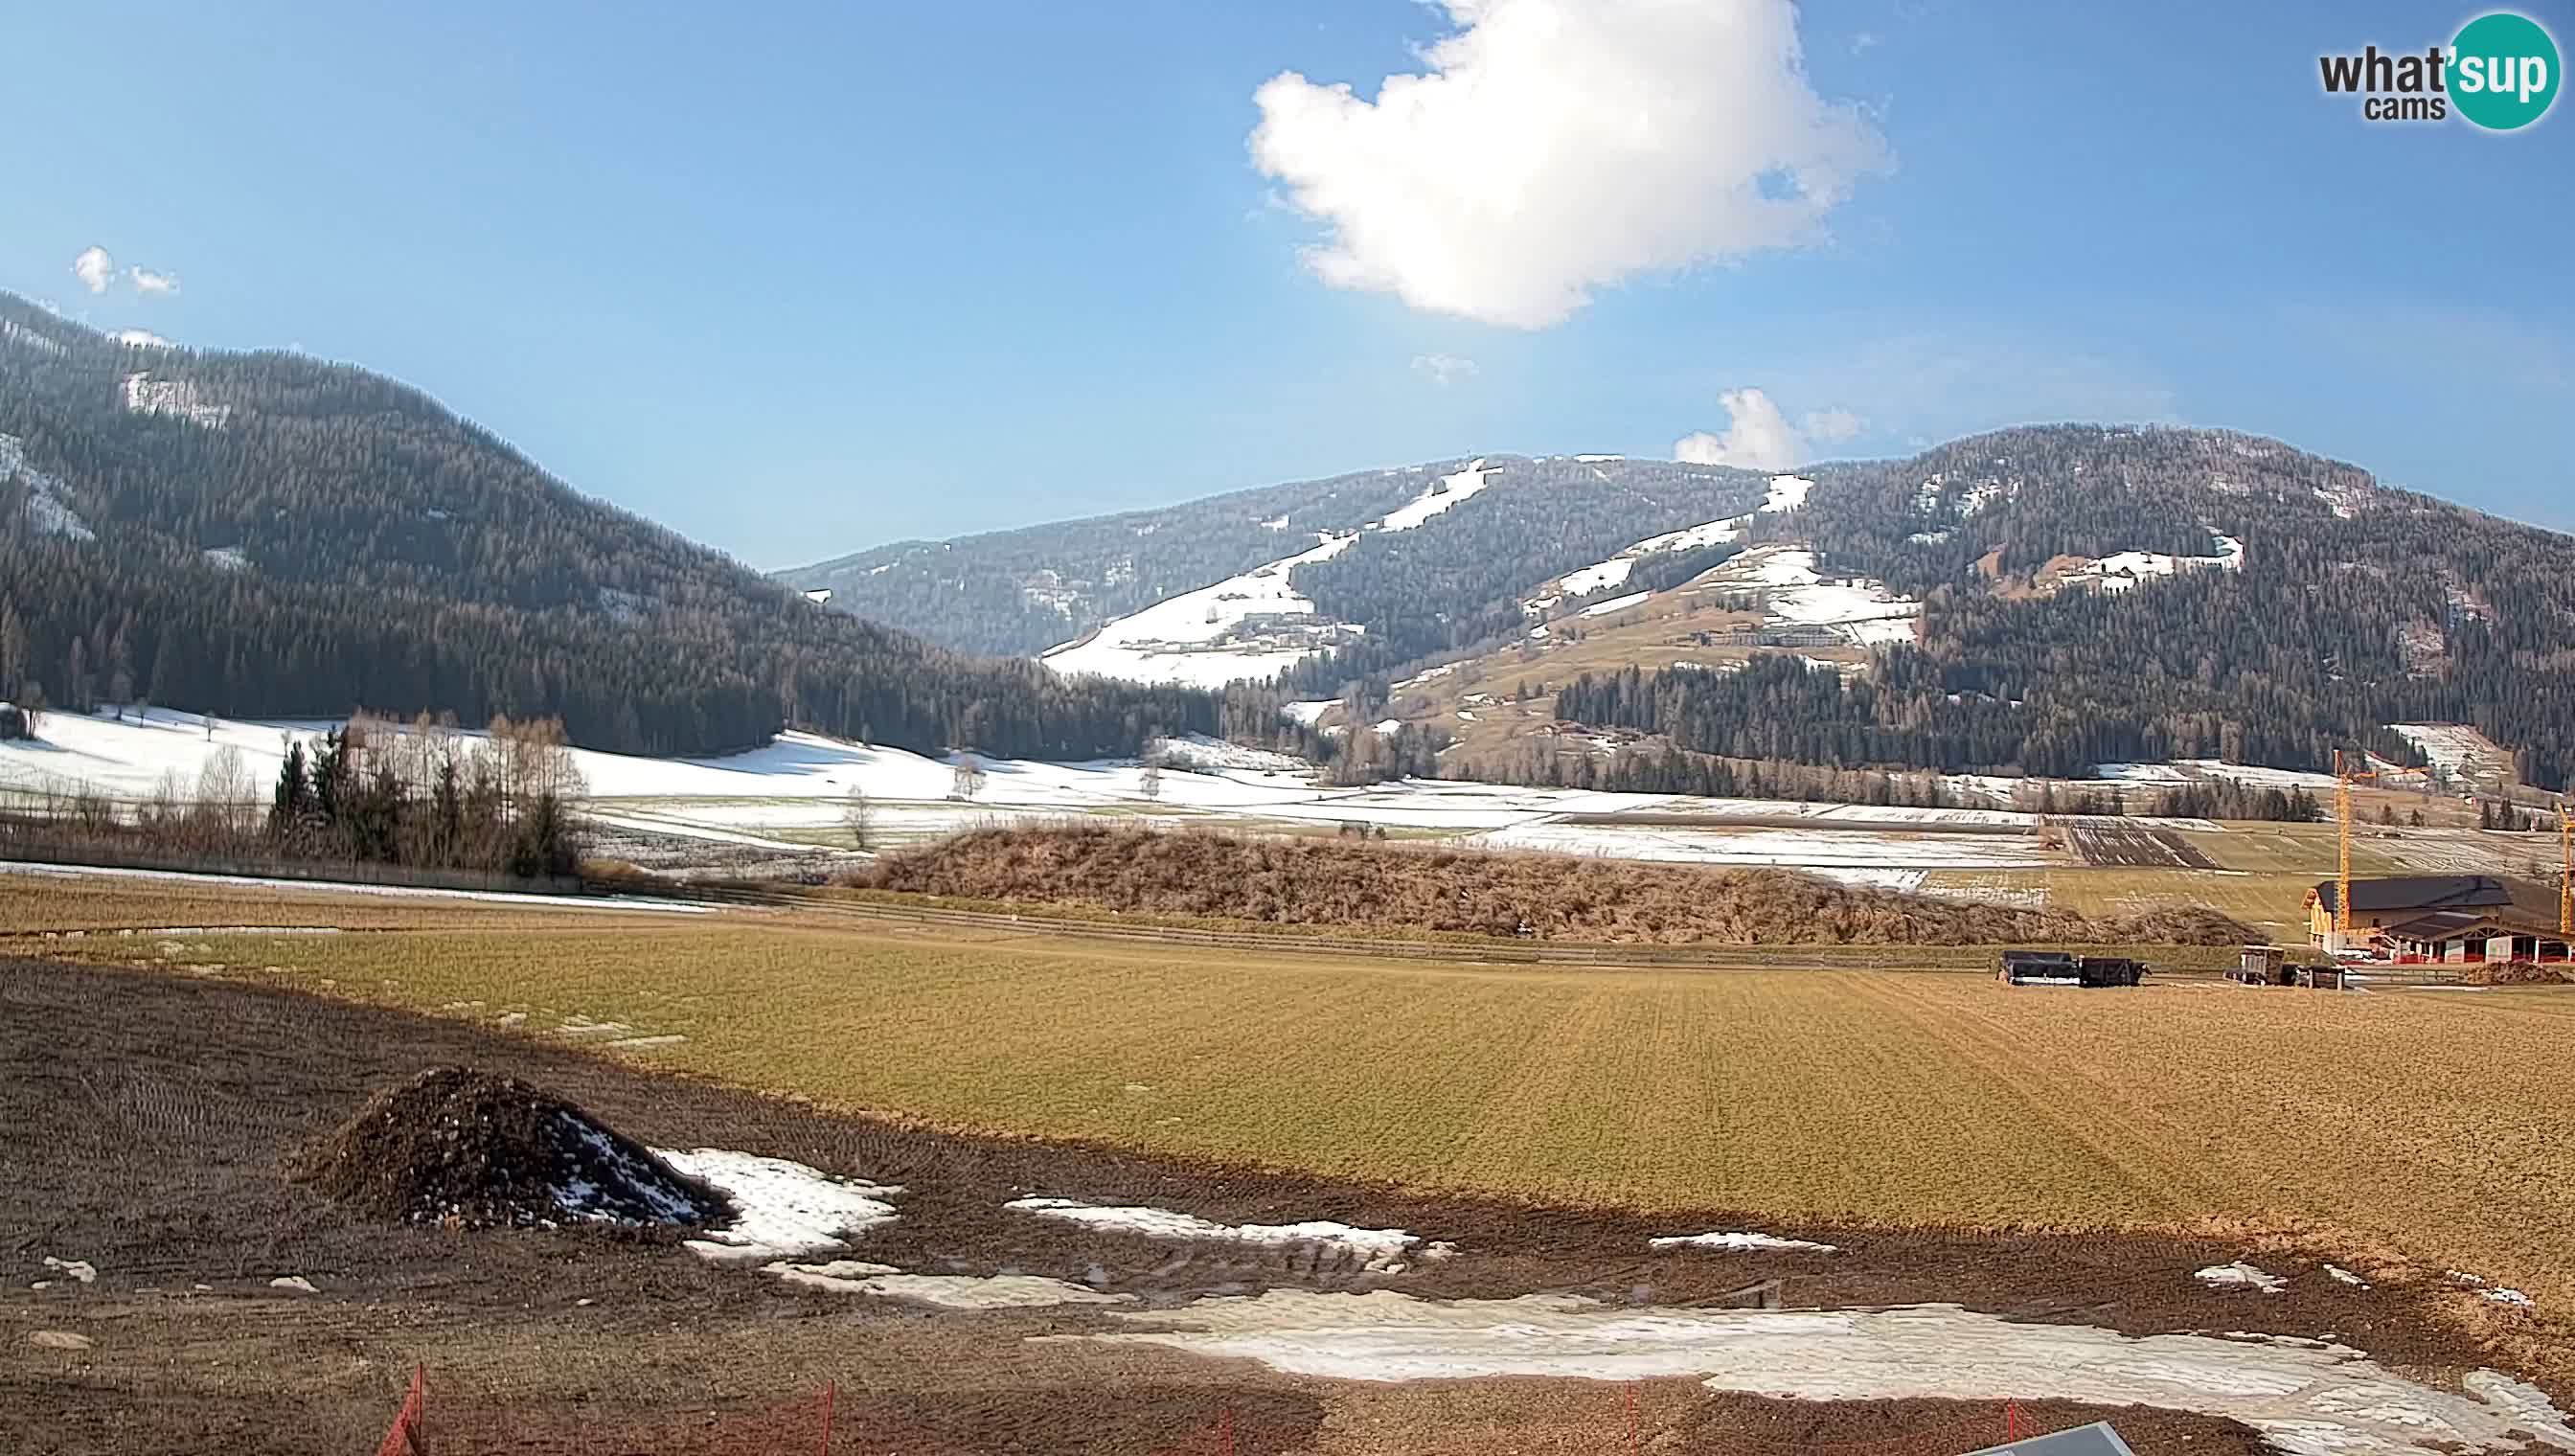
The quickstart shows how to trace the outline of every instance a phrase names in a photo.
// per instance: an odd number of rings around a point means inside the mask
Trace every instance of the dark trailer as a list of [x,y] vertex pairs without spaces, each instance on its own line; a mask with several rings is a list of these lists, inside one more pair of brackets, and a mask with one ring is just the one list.
[[2093,988],[2138,985],[2147,969],[2143,962],[2123,957],[2076,955],[2068,952],[2013,950],[2001,952],[2001,979],[2014,985],[2060,985]]

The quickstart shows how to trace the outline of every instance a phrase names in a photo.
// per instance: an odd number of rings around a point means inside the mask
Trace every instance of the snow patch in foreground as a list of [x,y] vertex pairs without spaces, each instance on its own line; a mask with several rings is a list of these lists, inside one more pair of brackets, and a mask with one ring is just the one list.
[[1382,1290],[1356,1294],[1274,1289],[1258,1296],[1204,1299],[1170,1311],[1107,1311],[1127,1332],[1054,1338],[1166,1346],[1215,1358],[1251,1358],[1287,1374],[1373,1381],[1520,1376],[1624,1381],[1689,1376],[1713,1389],[1817,1400],[1936,1398],[2045,1400],[2165,1407],[2242,1420],[2291,1456],[2394,1456],[2443,1443],[2474,1450],[2520,1450],[2517,1431],[2575,1451],[2575,1426],[2536,1388],[2488,1369],[2468,1373],[2456,1393],[2409,1381],[2344,1346],[2237,1342],[2208,1335],[2129,1336],[2086,1326],[2018,1323],[1948,1305],[1824,1311],[1637,1308],[1557,1294],[1442,1303]]
[[2228,1264],[2206,1267],[2196,1271],[2193,1277],[2212,1287],[2254,1287],[2267,1294],[2280,1292],[2288,1282],[2284,1276],[2274,1275],[2239,1260]]
[[[1005,1208],[1107,1229],[1161,1239],[1273,1245],[1309,1245],[1350,1256],[1367,1269],[1382,1272],[1401,1272],[1400,1255],[1421,1240],[1402,1229],[1363,1229],[1336,1222],[1319,1220],[1278,1225],[1220,1223],[1189,1214],[1145,1206],[1097,1206],[1066,1198],[1037,1196],[1010,1201]],[[1436,1243],[1424,1251],[1424,1259],[1444,1258],[1454,1248]]]
[[1720,1232],[1713,1231],[1693,1235],[1656,1237],[1649,1239],[1650,1246],[1656,1248],[1698,1247],[1735,1251],[1791,1251],[1836,1252],[1838,1246],[1754,1232]]
[[905,1274],[891,1266],[853,1261],[835,1261],[822,1264],[772,1263],[767,1269],[789,1282],[839,1293],[905,1298],[946,1307],[973,1309],[1050,1307],[1068,1304],[1115,1304],[1132,1302],[1132,1295],[1106,1293],[1078,1284],[1041,1276],[1010,1274],[986,1276]]
[[847,1239],[896,1218],[896,1210],[884,1199],[903,1192],[903,1187],[836,1178],[801,1162],[713,1148],[690,1150],[654,1149],[673,1169],[711,1185],[730,1199],[739,1215],[735,1222],[687,1245],[703,1257],[722,1262],[775,1262],[803,1255],[847,1249]]

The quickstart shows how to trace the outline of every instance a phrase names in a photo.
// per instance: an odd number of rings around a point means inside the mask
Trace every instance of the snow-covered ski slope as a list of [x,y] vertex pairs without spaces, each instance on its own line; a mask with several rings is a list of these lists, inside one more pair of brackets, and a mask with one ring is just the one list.
[[1364,530],[1388,533],[1410,530],[1482,492],[1493,475],[1481,459],[1436,480],[1415,499],[1354,531],[1316,533],[1317,545],[1110,622],[1084,638],[1049,650],[1041,660],[1062,675],[1096,675],[1143,683],[1174,684],[1213,689],[1238,681],[1267,681],[1288,668],[1358,635],[1362,629],[1318,618],[1314,604],[1294,591],[1289,578],[1295,568],[1332,559],[1357,541]]

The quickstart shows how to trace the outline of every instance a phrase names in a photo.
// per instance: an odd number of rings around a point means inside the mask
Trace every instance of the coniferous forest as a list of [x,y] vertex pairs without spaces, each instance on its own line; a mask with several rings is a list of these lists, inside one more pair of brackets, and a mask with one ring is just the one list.
[[286,352],[223,354],[124,345],[0,294],[0,698],[84,710],[97,703],[161,702],[245,717],[337,718],[358,710],[560,720],[574,744],[626,752],[699,755],[751,747],[794,726],[931,752],[958,745],[1006,755],[1073,757],[1135,751],[1154,733],[1216,730],[1219,700],[1201,692],[1064,680],[1033,663],[976,658],[816,606],[727,557],[567,488],[501,441],[413,390],[365,371]]

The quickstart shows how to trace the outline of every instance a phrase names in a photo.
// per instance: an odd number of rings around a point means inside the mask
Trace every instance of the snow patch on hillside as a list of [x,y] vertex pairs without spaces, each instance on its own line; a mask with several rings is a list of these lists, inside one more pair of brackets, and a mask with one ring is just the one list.
[[196,386],[189,381],[155,381],[148,371],[129,374],[122,384],[123,405],[129,412],[152,416],[165,416],[180,419],[203,428],[222,429],[228,422],[232,407],[205,404]]
[[1895,596],[1882,583],[1868,579],[1825,579],[1817,572],[1815,553],[1809,548],[1781,548],[1765,552],[1751,570],[1750,581],[1763,588],[1765,624],[1772,626],[1816,626],[1828,628],[1857,646],[1914,642],[1922,605],[1918,600]]
[[208,564],[227,571],[248,571],[252,566],[245,552],[238,547],[207,548],[200,554]]
[[1268,679],[1321,651],[1358,634],[1360,629],[1315,619],[1313,603],[1295,592],[1289,581],[1294,567],[1330,560],[1358,540],[1355,533],[1336,537],[1319,534],[1316,547],[1204,588],[1177,596],[1103,626],[1087,638],[1049,650],[1041,660],[1064,676],[1090,674],[1136,682],[1216,688],[1235,681]]
[[30,529],[37,535],[56,536],[83,542],[95,540],[95,534],[71,507],[66,489],[59,480],[28,465],[20,438],[0,433],[0,485],[16,479],[29,491],[25,512]]
[[2443,776],[2453,781],[2473,783],[2501,778],[2512,766],[2512,756],[2474,728],[2464,725],[2426,724],[2395,724],[2388,727],[2421,752]]
[[1610,600],[1585,608],[1581,615],[1587,618],[1607,616],[1638,605],[1646,601],[1650,594],[1639,592]]
[[2218,554],[2205,557],[2182,557],[2137,551],[2123,552],[2089,562],[2059,577],[2058,586],[2083,587],[2116,594],[2130,590],[2143,581],[2172,578],[2189,570],[2241,570],[2246,551],[2241,539],[2217,534]]
[[1496,472],[1485,469],[1483,458],[1478,458],[1458,472],[1441,478],[1414,500],[1386,515],[1378,529],[1390,533],[1416,528],[1432,517],[1443,513],[1484,490]]
[[1748,515],[1708,522],[1645,539],[1628,546],[1608,560],[1560,577],[1538,596],[1522,602],[1523,612],[1542,614],[1567,597],[1578,597],[1622,586],[1639,560],[1658,553],[1685,551],[1740,540],[1754,518]]
[[1791,475],[1784,475],[1771,478],[1766,498],[1757,511],[1766,514],[1777,514],[1794,511],[1802,507],[1813,487],[1813,481]]

